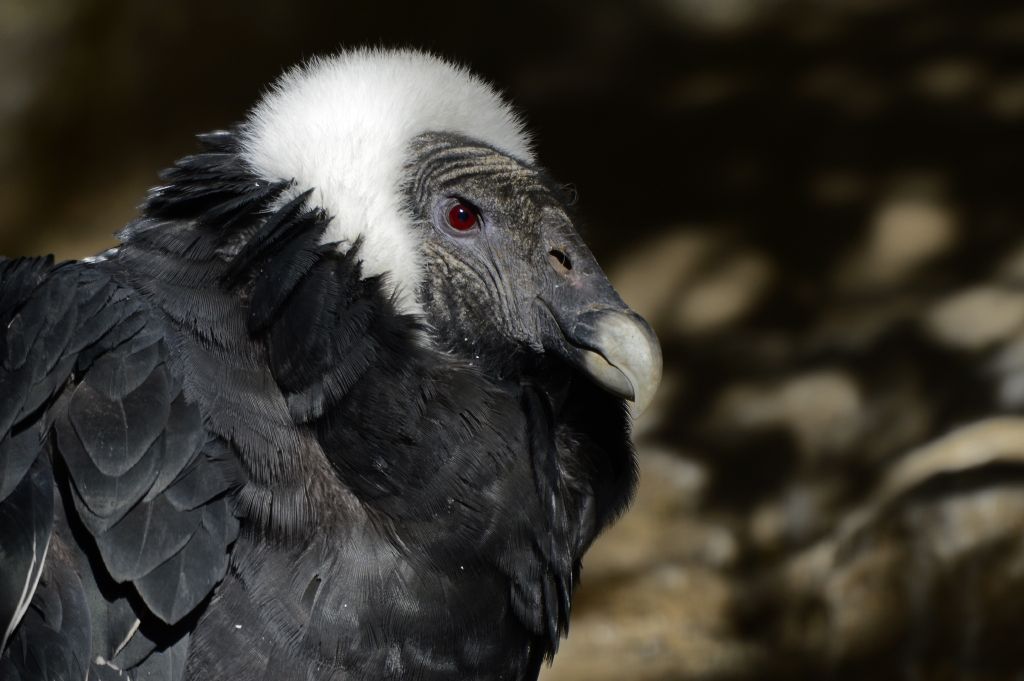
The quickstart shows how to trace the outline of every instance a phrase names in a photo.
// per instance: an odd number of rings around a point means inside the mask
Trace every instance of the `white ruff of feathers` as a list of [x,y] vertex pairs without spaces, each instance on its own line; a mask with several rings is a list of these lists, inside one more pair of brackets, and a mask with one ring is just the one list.
[[339,242],[343,251],[362,238],[363,277],[385,274],[402,312],[420,312],[416,296],[422,273],[420,245],[399,188],[412,139],[425,132],[452,132],[480,141],[525,162],[533,162],[529,138],[520,119],[492,87],[466,70],[434,56],[410,50],[363,50],[317,59],[286,72],[254,108],[242,130],[243,158],[258,175],[271,180],[294,180],[293,195],[312,187],[311,205],[322,207],[332,218],[323,242]]

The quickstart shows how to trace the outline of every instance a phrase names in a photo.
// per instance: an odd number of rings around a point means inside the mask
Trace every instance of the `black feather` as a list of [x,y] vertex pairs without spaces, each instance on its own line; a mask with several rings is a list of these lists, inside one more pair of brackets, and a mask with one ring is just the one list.
[[165,622],[177,622],[205,599],[222,577],[227,567],[228,558],[223,546],[234,540],[237,533],[237,522],[229,522],[232,517],[226,503],[219,501],[197,510],[200,522],[182,548],[159,565],[143,574],[135,583],[139,593],[150,609]]
[[159,458],[153,455],[146,456],[142,455],[132,468],[108,476],[98,466],[80,437],[65,419],[57,422],[57,443],[72,478],[75,496],[90,512],[88,519],[95,515],[103,519],[101,526],[86,522],[95,530],[111,525],[121,519],[145,494],[153,484],[159,472]]
[[0,501],[5,500],[18,484],[23,480],[25,475],[35,460],[42,446],[43,435],[39,424],[33,424],[19,432],[8,432],[0,443]]
[[[571,369],[552,371],[535,351],[481,348],[501,357],[497,374],[431,346],[425,320],[399,312],[385,280],[362,275],[361,244],[322,244],[331,218],[285,181],[259,179],[241,159],[236,133],[224,130],[199,138],[204,151],[179,161],[148,196],[141,216],[121,233],[122,245],[94,262],[55,266],[49,258],[0,262],[0,545],[18,557],[0,572],[0,625],[11,625],[11,639],[0,651],[0,675],[10,679],[67,678],[237,679],[380,678],[498,678],[531,681],[564,634],[582,553],[596,534],[627,504],[636,477],[624,407],[586,381],[570,380]],[[42,569],[26,559],[31,541],[54,541],[40,588],[25,590]],[[17,617],[31,596],[30,616]],[[555,387],[569,395],[553,401]]]
[[44,558],[50,542],[54,521],[54,508],[53,483],[48,463],[40,458],[6,499],[0,502],[0,551],[4,557],[3,569],[0,573],[0,649],[5,645],[25,612],[45,565]]
[[142,578],[176,554],[189,540],[198,528],[201,520],[201,510],[179,512],[161,495],[151,501],[134,506],[120,521],[105,532],[97,536],[96,541],[105,564],[114,580],[125,581]]

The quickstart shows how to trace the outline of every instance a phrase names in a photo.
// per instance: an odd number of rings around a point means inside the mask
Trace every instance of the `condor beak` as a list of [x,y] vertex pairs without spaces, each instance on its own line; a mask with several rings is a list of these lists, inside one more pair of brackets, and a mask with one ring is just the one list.
[[662,367],[662,357],[659,343],[652,329],[644,319],[623,305],[586,310],[575,314],[564,309],[560,310],[547,301],[542,301],[561,332],[560,354],[584,372],[599,386],[613,394],[633,402],[635,416],[643,413],[651,402],[660,382]]
[[644,319],[631,311],[605,309],[582,314],[577,319],[568,337],[581,349],[579,361],[582,367],[596,383],[613,394],[634,402],[637,416],[644,412],[652,400],[660,381],[662,368],[662,359],[660,345],[652,329]]
[[550,324],[541,323],[540,340],[546,351],[559,355],[606,391],[634,403],[633,416],[641,415],[652,401],[661,379],[662,355],[658,340],[649,324],[623,302],[592,254],[579,237],[571,223],[557,217],[542,224],[545,245],[555,245],[544,256],[548,267],[538,264],[539,283],[536,299],[546,311]]
[[609,392],[634,403],[636,415],[642,414],[650,404],[660,382],[662,367],[661,349],[653,330],[643,318],[629,310],[601,309],[580,314],[568,329],[562,329],[568,341],[577,349],[576,362],[596,383]]

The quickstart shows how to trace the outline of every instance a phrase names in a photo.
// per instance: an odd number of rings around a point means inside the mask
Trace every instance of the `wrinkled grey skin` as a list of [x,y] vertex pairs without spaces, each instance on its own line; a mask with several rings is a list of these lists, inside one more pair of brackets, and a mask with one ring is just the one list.
[[[660,378],[661,358],[657,341],[648,324],[622,302],[574,227],[563,193],[542,171],[477,142],[449,134],[428,133],[414,140],[406,185],[407,197],[424,249],[427,273],[419,296],[444,341],[461,354],[491,356],[479,349],[499,349],[514,355],[519,347],[556,354],[584,371],[604,388],[645,408]],[[462,232],[448,225],[448,212],[458,201],[473,207],[478,217],[475,228]],[[475,329],[472,338],[459,329]]]

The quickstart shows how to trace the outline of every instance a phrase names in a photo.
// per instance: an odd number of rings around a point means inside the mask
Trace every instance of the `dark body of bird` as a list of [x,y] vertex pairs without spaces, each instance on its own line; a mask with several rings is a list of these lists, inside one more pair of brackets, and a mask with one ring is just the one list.
[[[485,288],[486,271],[461,266],[468,258],[448,236],[421,236],[426,261],[418,313],[402,309],[386,277],[365,275],[361,242],[342,244],[329,240],[330,216],[295,182],[260,177],[244,160],[237,132],[201,136],[202,151],[167,170],[116,248],[92,260],[57,264],[43,257],[0,261],[0,629],[3,633],[0,679],[26,679],[533,679],[564,633],[583,551],[630,500],[636,477],[625,402],[587,377],[557,319],[586,306],[585,294],[625,310],[566,220],[560,191],[537,169],[456,134],[432,133],[415,138],[402,191],[415,229],[432,230],[437,203],[468,196],[494,223],[545,225],[517,231],[505,252],[519,251],[539,273],[531,285],[511,265],[497,267],[510,281]],[[548,302],[525,309],[502,292],[509,286]],[[552,232],[571,269],[548,253]],[[568,277],[580,280],[574,299],[559,288]]]

